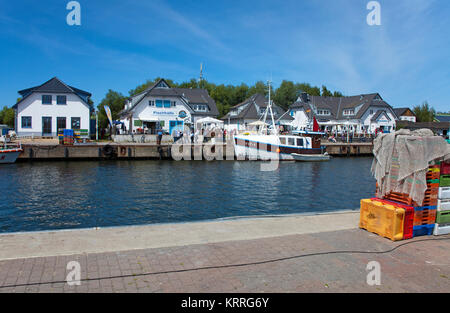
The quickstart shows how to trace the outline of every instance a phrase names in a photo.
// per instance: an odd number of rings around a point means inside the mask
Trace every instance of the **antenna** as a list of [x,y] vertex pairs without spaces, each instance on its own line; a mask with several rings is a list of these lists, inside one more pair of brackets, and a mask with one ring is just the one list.
[[201,62],[200,66],[200,70],[199,83],[203,80],[203,65]]

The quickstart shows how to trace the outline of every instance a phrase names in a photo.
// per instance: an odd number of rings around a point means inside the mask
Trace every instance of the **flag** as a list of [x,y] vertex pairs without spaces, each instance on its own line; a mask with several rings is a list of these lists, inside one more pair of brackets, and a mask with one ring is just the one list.
[[112,115],[111,111],[109,106],[105,105],[104,104],[104,108],[109,121],[111,126],[113,126]]
[[314,115],[313,120],[313,131],[315,132],[319,131],[319,125]]

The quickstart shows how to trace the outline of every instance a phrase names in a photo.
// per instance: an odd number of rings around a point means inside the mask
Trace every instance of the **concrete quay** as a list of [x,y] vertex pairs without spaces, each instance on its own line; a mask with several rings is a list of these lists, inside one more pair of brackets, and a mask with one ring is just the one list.
[[[171,159],[171,143],[164,142],[160,145],[153,143],[119,143],[105,142],[69,145],[60,145],[57,143],[46,144],[45,142],[37,143],[32,143],[28,142],[21,145],[24,151],[18,156],[18,161],[43,160],[91,160],[114,159],[120,160],[141,159]],[[333,156],[365,156],[372,155],[373,145],[370,143],[324,143],[327,152]],[[201,145],[193,145],[191,148],[191,157],[193,160],[195,155],[202,155],[202,151],[206,144]],[[227,159],[227,146],[232,148],[232,143],[228,142],[222,146],[223,160]],[[234,158],[233,151],[228,151]],[[199,159],[206,159],[202,157]]]
[[[306,216],[299,215],[237,219],[190,223],[45,232],[5,234],[0,235],[0,292],[257,292],[448,292],[450,288],[450,236],[434,236],[419,237],[406,241],[394,242],[357,228],[359,212],[343,212],[341,213]],[[67,264],[72,261],[79,261],[81,272],[81,285],[69,286],[65,281],[68,273]],[[379,285],[369,285],[367,265],[373,260],[380,264],[381,281]]]

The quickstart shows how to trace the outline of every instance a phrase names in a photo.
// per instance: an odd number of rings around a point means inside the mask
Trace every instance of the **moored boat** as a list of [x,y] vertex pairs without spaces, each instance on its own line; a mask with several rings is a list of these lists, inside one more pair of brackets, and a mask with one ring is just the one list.
[[[235,135],[233,141],[236,158],[244,158],[252,160],[273,160],[277,159],[284,160],[295,160],[292,154],[307,155],[323,155],[325,149],[321,144],[321,137],[323,133],[316,131],[303,131],[305,130],[294,131],[290,134],[286,135],[280,135],[275,124],[272,108],[270,81],[269,84],[269,98],[267,107],[261,124],[264,125],[257,134],[246,133]],[[267,128],[266,118],[269,114],[271,118],[271,126]]]
[[14,163],[17,159],[20,154],[23,150],[20,143],[6,143],[5,139],[4,143],[0,143],[0,164],[9,163]]
[[330,155],[325,152],[324,154],[300,154],[292,153],[292,155],[295,161],[307,162],[318,161],[326,161],[330,160]]

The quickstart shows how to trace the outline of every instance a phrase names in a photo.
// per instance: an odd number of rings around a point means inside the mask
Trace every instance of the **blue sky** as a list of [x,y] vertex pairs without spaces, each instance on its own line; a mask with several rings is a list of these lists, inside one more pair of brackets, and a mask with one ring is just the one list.
[[22,1],[0,0],[0,85],[1,105],[14,105],[19,90],[38,85],[55,76],[68,84],[91,92],[96,105],[110,88],[124,94],[146,80],[159,76],[182,82],[198,76],[200,63],[204,63],[204,75],[210,82],[229,84],[252,83],[271,78],[276,87],[283,79],[326,86],[332,90],[338,90],[347,95],[377,92],[394,107],[415,106],[426,100],[437,110],[450,112],[450,0],[381,0],[381,26],[369,26],[366,22],[368,0],[285,0],[281,1],[249,0],[185,0],[181,1],[139,0],[79,0],[81,7],[81,26],[68,26],[65,19],[68,13],[66,0]]

